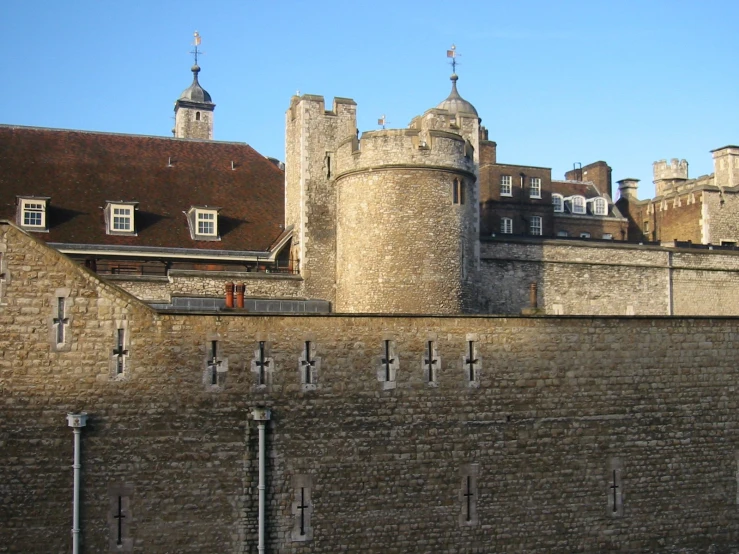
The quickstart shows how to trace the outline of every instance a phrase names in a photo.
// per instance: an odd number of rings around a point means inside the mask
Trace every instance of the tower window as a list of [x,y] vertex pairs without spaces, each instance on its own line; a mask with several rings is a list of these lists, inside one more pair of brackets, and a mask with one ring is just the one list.
[[196,121],[200,121],[201,119],[201,114],[198,110],[195,114],[195,119]]
[[452,194],[453,204],[460,204],[458,205],[464,204],[464,193],[463,182],[459,179],[454,179],[452,186]]

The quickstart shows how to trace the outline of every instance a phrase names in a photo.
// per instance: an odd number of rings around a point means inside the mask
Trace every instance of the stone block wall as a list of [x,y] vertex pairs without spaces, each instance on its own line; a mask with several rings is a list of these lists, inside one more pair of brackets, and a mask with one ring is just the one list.
[[225,297],[225,283],[236,282],[244,282],[246,286],[246,297],[299,298],[303,297],[303,281],[300,276],[284,274],[214,272],[184,271],[172,272],[167,280],[160,278],[149,279],[142,277],[130,278],[126,276],[105,277],[110,281],[144,301],[151,302],[170,303],[173,296]]
[[733,292],[739,285],[739,253],[732,251],[694,250],[620,244],[554,241],[492,241],[483,242],[481,252],[482,268],[480,274],[480,309],[483,313],[518,314],[529,305],[529,283],[537,283],[539,309],[548,314],[609,315],[739,315],[739,301]]
[[[118,552],[115,496],[126,495],[124,531],[134,553],[255,553],[257,526],[257,429],[250,412],[259,405],[272,409],[267,431],[267,552],[574,552],[620,551],[693,553],[739,549],[737,494],[739,402],[735,397],[739,327],[737,318],[545,318],[362,316],[159,315],[18,230],[2,228],[7,285],[0,309],[1,447],[0,552],[45,553],[70,551],[72,434],[65,421],[67,411],[87,411],[90,423],[82,430],[82,552]],[[54,353],[48,346],[47,289],[59,286],[70,289],[72,335],[69,350]],[[128,372],[123,379],[109,377],[112,322],[125,316],[131,335]],[[209,383],[206,362],[215,339],[223,369],[215,386]],[[387,346],[392,356],[394,387],[386,386],[383,362]],[[301,375],[306,357],[314,361],[313,387],[307,389]],[[301,504],[310,514],[306,535],[297,534]],[[266,376],[260,387],[255,369],[261,344]],[[471,382],[467,359],[474,354],[475,379]],[[429,383],[429,352],[435,369]]]

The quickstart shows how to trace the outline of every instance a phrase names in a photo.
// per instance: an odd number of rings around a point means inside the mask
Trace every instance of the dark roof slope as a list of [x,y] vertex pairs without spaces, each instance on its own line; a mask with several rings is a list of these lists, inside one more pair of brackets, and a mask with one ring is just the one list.
[[[34,128],[0,125],[0,218],[16,219],[16,196],[47,196],[51,198],[47,215],[49,232],[36,235],[48,242],[64,243],[237,250],[266,250],[281,233],[284,220],[284,172],[246,144],[90,132]],[[139,202],[136,218],[137,236],[114,236],[105,234],[104,209],[107,201]],[[219,231],[222,241],[196,241],[191,238],[184,212],[192,206],[222,207],[219,216]]]

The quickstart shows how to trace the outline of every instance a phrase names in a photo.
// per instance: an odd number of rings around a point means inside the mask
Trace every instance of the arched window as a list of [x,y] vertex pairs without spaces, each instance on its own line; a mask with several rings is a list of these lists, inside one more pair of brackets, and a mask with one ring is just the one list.
[[599,197],[592,200],[592,211],[594,215],[600,215],[602,216],[607,215],[607,203],[605,199],[601,197]]
[[570,201],[570,207],[571,213],[576,214],[586,214],[585,205],[585,199],[583,196],[579,196],[575,195],[577,196],[572,196],[567,199]]
[[201,115],[199,111],[197,111],[195,115],[195,119],[196,121],[200,121],[201,119]]
[[554,212],[558,212],[560,213],[564,211],[563,195],[554,193],[552,195],[552,201]]

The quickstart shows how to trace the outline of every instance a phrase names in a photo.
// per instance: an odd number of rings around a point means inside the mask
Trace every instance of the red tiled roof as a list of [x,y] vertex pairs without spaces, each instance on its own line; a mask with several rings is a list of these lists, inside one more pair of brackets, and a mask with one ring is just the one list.
[[[16,221],[16,196],[51,197],[47,214],[48,233],[34,234],[51,243],[114,245],[244,251],[250,250],[265,251],[281,235],[284,218],[284,172],[246,144],[63,130],[45,129],[0,125],[0,218]],[[115,236],[106,234],[104,211],[107,201],[139,202],[136,220],[137,236]],[[190,206],[220,206],[219,223],[220,241],[196,241],[191,238],[185,214]]]

